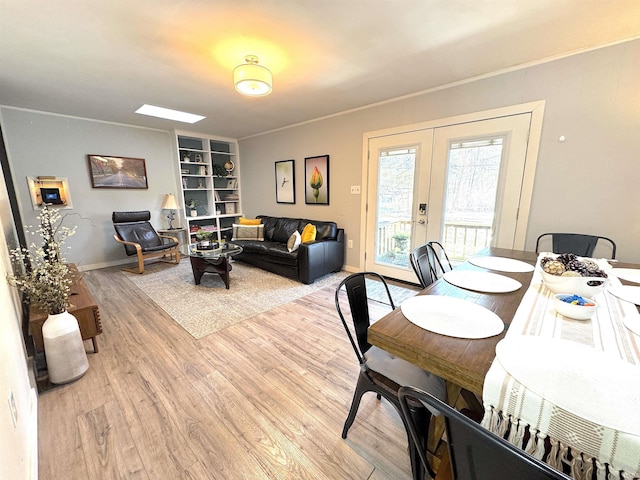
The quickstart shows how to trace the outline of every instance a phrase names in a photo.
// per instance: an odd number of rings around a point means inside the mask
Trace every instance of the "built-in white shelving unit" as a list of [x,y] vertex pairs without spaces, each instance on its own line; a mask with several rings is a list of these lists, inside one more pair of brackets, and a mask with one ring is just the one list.
[[240,193],[238,144],[236,140],[225,138],[204,136],[187,133],[176,132],[176,138],[178,158],[177,162],[181,184],[180,192],[184,215],[184,222],[188,231],[190,243],[196,243],[195,231],[203,229],[216,232],[217,240],[230,237],[232,225],[242,213]]

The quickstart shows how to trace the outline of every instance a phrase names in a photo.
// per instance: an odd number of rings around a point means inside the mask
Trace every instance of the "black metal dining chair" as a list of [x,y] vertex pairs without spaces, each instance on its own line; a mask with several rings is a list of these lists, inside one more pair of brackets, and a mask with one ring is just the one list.
[[565,253],[572,253],[579,256],[587,257],[591,257],[595,249],[596,245],[600,242],[606,247],[610,249],[611,254],[610,259],[616,259],[616,243],[610,238],[601,236],[584,234],[568,233],[544,233],[537,238],[535,250],[538,254],[540,251],[540,244],[545,242],[549,236],[551,240],[552,252],[560,254]]
[[427,457],[421,427],[412,420],[412,411],[415,402],[421,402],[428,408],[436,409],[443,416],[452,472],[452,479],[457,480],[500,480],[504,479],[535,480],[553,479],[558,480],[566,480],[570,478],[496,435],[426,391],[410,386],[404,386],[399,389],[398,394],[403,415],[408,426],[412,444],[411,446],[426,468],[431,471]]
[[[369,304],[367,293],[367,280],[380,282],[386,295],[385,301],[393,311],[395,307],[388,285],[382,276],[373,272],[363,272],[350,275],[342,281],[336,290],[335,297],[336,308],[359,363],[360,371],[350,409],[342,431],[342,438],[346,439],[348,431],[355,419],[362,396],[367,392],[375,392],[379,400],[382,396],[393,405],[402,419],[409,439],[408,425],[401,411],[398,391],[401,385],[416,384],[442,400],[446,400],[446,387],[443,379],[368,343],[367,332],[370,325]],[[415,408],[411,407],[413,421],[421,426],[422,431],[428,431],[431,413],[419,403],[415,403]],[[347,321],[348,314],[344,313],[340,302],[345,292],[348,300],[351,319],[351,326]],[[421,470],[422,466],[418,458],[412,453],[411,458],[412,470]]]
[[444,248],[438,241],[431,241],[413,250],[410,255],[410,263],[422,287],[426,288],[441,277],[444,273],[452,269],[452,265]]

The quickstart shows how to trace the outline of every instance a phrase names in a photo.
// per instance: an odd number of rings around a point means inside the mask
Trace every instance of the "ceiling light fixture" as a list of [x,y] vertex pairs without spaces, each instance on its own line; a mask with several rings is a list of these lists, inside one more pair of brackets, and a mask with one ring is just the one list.
[[242,94],[252,96],[261,96],[268,95],[272,90],[272,74],[268,69],[262,66],[258,65],[258,57],[252,55],[248,55],[244,58],[246,63],[238,66],[234,70],[234,85],[236,90]]
[[184,112],[146,104],[134,112],[136,113],[166,119],[178,121],[193,124],[207,117]]

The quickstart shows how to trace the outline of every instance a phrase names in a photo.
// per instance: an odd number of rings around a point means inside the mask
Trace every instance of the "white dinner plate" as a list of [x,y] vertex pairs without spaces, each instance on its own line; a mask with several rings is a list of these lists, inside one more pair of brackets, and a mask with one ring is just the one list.
[[477,256],[469,259],[469,263],[486,269],[508,272],[530,272],[534,270],[534,266],[531,265],[522,261],[509,258],[496,256]]
[[636,283],[640,283],[640,269],[620,268],[611,268],[607,273],[615,276],[622,279]]
[[522,284],[516,280],[506,276],[488,272],[472,270],[460,270],[456,269],[445,273],[443,277],[446,281],[458,287],[470,290],[487,293],[503,293],[515,291],[522,287]]
[[420,295],[406,300],[401,304],[401,310],[404,316],[412,323],[426,330],[452,337],[474,339],[491,337],[502,332],[504,328],[503,322],[495,313],[480,305],[469,301],[452,297],[433,295]]
[[597,424],[636,435],[640,435],[640,416],[628,412],[635,412],[640,404],[640,367],[591,347],[562,339],[530,336],[514,336],[501,340],[496,347],[496,358],[507,372],[527,389],[544,398],[563,409]]
[[625,285],[611,286],[608,287],[608,291],[613,295],[625,301],[636,304],[636,305],[640,305],[640,286],[629,286]]

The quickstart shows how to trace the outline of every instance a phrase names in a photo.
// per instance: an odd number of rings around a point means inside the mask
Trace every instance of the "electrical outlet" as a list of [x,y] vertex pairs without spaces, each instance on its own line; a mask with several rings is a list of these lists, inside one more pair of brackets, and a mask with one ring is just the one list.
[[361,192],[360,185],[352,185],[351,188],[350,193],[353,194],[360,194]]
[[353,248],[353,241],[354,240],[350,239],[348,241],[348,248]]
[[18,416],[17,406],[16,405],[14,395],[12,390],[10,390],[8,399],[9,407],[14,428],[17,426]]

